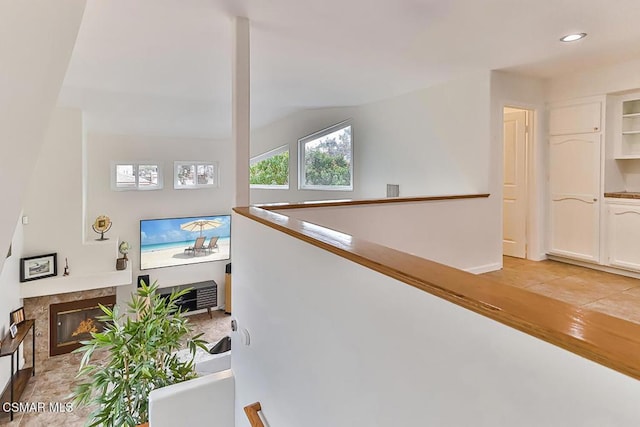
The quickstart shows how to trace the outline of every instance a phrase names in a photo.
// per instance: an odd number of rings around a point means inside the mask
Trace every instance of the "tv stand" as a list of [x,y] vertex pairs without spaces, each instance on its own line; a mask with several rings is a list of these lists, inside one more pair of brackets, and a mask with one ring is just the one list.
[[192,311],[206,308],[211,319],[212,317],[211,308],[217,306],[217,283],[213,280],[193,283],[166,288],[159,289],[160,295],[164,297],[168,298],[172,291],[176,290],[180,290],[188,288],[192,288],[189,292],[178,299],[176,304],[184,311]]

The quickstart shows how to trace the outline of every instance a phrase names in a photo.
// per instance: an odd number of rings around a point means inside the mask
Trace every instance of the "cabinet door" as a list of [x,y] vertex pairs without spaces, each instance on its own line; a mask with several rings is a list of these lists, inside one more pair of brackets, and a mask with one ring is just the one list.
[[575,195],[595,198],[599,194],[600,182],[600,163],[601,159],[600,150],[600,134],[582,134],[550,137],[550,167],[549,171],[550,189],[552,195]]
[[591,101],[586,103],[557,107],[550,110],[549,123],[550,135],[560,135],[601,132],[601,102],[595,102]]
[[551,198],[550,231],[550,253],[599,263],[600,207],[600,134],[582,134],[550,137],[550,168],[549,173]]
[[620,205],[610,205],[608,211],[608,252],[610,265],[627,269],[640,270],[640,206]]
[[566,196],[553,198],[551,202],[551,222],[550,253],[588,261],[599,262],[599,202],[587,197]]

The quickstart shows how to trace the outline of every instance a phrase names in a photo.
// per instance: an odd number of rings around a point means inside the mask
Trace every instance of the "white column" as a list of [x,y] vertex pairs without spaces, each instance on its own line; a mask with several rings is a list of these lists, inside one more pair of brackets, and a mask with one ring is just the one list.
[[250,48],[249,19],[242,17],[234,17],[233,22],[232,75],[232,140],[234,145],[235,165],[235,189],[234,206],[249,206],[249,165],[250,123]]

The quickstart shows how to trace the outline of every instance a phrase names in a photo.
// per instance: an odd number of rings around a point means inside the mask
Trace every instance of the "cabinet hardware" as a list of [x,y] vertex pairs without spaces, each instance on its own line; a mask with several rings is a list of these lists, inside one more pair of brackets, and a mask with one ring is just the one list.
[[554,202],[555,202],[567,200],[574,200],[586,203],[592,204],[598,200],[594,198],[593,201],[590,201],[575,197],[561,197],[563,198],[553,199],[551,200]]
[[621,215],[629,213],[631,213],[635,214],[640,215],[640,211],[636,211],[628,210],[626,211],[618,212],[614,212],[614,215]]

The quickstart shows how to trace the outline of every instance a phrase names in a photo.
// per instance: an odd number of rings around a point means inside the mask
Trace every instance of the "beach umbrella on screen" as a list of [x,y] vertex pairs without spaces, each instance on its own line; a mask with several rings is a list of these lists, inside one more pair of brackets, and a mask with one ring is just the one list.
[[217,220],[195,220],[179,225],[182,230],[193,232],[199,231],[201,237],[203,231],[220,227],[222,224],[222,222]]

